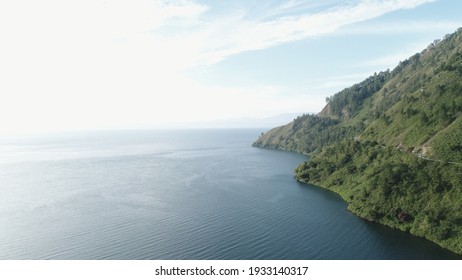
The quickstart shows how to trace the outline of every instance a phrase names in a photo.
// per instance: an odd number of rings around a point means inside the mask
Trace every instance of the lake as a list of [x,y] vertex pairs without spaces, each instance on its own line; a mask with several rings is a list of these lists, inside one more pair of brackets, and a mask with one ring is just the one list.
[[346,203],[336,194],[317,187],[298,183],[294,178],[293,169],[307,158],[301,154],[250,147],[264,129],[211,129],[207,130],[193,130],[111,131],[64,133],[23,139],[0,139],[0,259],[460,259],[461,257],[439,247],[430,242],[390,228],[365,221],[348,212]]

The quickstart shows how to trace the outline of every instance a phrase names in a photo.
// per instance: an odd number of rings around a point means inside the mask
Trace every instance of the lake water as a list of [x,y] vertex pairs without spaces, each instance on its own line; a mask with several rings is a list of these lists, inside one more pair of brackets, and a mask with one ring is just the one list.
[[252,143],[262,131],[253,129],[231,130],[125,131],[62,134],[25,140],[1,140],[0,148],[0,259],[442,259],[461,258],[429,242],[383,226],[367,222],[348,212],[345,204],[338,195],[317,187],[298,183],[294,178],[293,169],[307,158],[299,154],[250,147]]

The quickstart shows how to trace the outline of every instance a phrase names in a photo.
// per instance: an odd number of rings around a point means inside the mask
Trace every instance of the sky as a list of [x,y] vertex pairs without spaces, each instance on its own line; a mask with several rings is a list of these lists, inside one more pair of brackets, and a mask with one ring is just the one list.
[[399,62],[422,50],[432,42],[462,26],[462,1],[450,0],[309,0],[267,1],[245,0],[226,1],[216,0],[81,0],[77,1],[55,0],[7,0],[0,3],[0,134],[31,132],[91,129],[158,128],[187,126],[193,123],[207,123],[232,119],[267,118],[283,114],[299,112],[316,113],[325,106],[325,98],[380,71],[394,68]]

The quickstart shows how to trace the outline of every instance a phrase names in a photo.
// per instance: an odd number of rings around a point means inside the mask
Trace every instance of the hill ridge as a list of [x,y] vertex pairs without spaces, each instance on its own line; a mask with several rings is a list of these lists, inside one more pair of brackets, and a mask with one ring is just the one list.
[[394,69],[375,73],[366,79],[327,98],[328,102],[320,113],[301,115],[288,124],[274,128],[262,135],[254,142],[253,146],[279,149],[310,154],[311,160],[298,166],[295,171],[298,181],[318,185],[339,193],[349,204],[349,210],[363,218],[397,228],[428,239],[462,255],[462,166],[457,163],[462,163],[462,27],[455,32],[445,36],[443,40],[436,40],[422,51],[401,62]]

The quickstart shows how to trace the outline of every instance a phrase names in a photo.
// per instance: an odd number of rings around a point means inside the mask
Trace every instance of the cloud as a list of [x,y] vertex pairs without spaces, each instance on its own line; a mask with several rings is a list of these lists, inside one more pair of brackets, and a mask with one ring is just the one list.
[[[267,21],[251,21],[245,12],[238,13],[225,19],[220,20],[208,37],[208,48],[202,50],[203,60],[207,63],[216,63],[230,56],[247,51],[263,49],[290,42],[331,33],[344,26],[378,17],[387,13],[403,9],[410,9],[426,3],[433,2],[434,0],[365,0],[350,4],[345,4],[312,14],[308,13],[294,16],[286,16]],[[281,14],[288,7],[279,7]],[[300,3],[294,2],[289,8],[295,6]],[[278,9],[271,14],[279,14]]]
[[[396,10],[412,8],[434,0],[365,0],[333,7],[316,13],[310,13],[309,8],[320,2],[309,3],[293,0],[279,5],[267,6],[256,17],[243,8],[218,17],[206,13],[210,8],[195,1],[181,0],[172,1],[152,0],[128,1],[120,0],[108,1],[96,0],[66,1],[53,0],[35,1],[18,0],[0,3],[0,30],[6,43],[1,50],[22,56],[19,60],[36,60],[39,56],[52,58],[61,55],[67,59],[71,56],[76,56],[76,64],[87,58],[98,56],[102,58],[115,55],[107,59],[126,60],[131,56],[138,57],[145,56],[147,60],[163,67],[161,72],[169,71],[178,72],[197,65],[217,63],[226,58],[243,52],[263,49],[290,42],[334,32],[343,26],[377,17]],[[283,15],[295,9],[308,9],[304,14],[288,16]],[[40,60],[35,64],[45,64]]]
[[404,20],[406,19],[397,21],[364,25],[352,26],[342,29],[342,35],[374,35],[378,34],[383,35],[391,35],[413,33],[432,33],[434,32],[439,33],[444,32],[450,30],[456,30],[457,28],[462,26],[462,20],[457,21],[451,20],[429,21],[431,20]]
[[[219,17],[212,8],[192,0],[141,0],[137,1],[119,0],[88,0],[72,1],[50,0],[0,1],[0,34],[2,41],[0,48],[0,96],[0,127],[5,130],[95,128],[116,125],[130,125],[136,123],[163,123],[171,121],[211,119],[255,114],[261,116],[283,110],[301,111],[300,107],[309,102],[309,97],[305,96],[289,99],[283,97],[284,90],[269,86],[260,86],[252,88],[230,88],[205,86],[188,77],[186,70],[199,66],[206,66],[243,52],[268,48],[285,43],[334,32],[343,26],[373,18],[395,10],[412,8],[431,1],[423,0],[357,1],[351,4],[337,6],[310,14],[310,6],[301,1],[291,1],[283,5],[267,6],[256,15],[245,9],[219,12]],[[301,9],[302,13],[291,15],[294,9]]]

